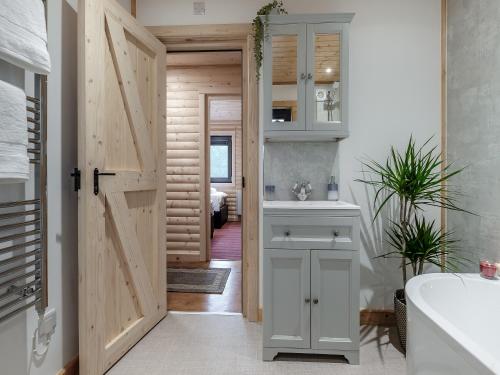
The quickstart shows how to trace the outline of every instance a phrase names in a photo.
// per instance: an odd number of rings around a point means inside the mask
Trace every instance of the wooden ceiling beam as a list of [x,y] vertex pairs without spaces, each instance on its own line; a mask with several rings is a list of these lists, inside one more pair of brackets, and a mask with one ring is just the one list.
[[179,52],[172,52],[167,55],[167,66],[208,66],[231,65],[241,65],[242,61],[241,51],[208,51],[206,52],[191,52],[187,53]]
[[178,44],[208,41],[228,41],[228,34],[232,40],[243,40],[246,42],[247,38],[251,33],[251,24],[221,24],[219,25],[189,25],[167,26],[151,26],[147,27],[148,30],[165,44]]

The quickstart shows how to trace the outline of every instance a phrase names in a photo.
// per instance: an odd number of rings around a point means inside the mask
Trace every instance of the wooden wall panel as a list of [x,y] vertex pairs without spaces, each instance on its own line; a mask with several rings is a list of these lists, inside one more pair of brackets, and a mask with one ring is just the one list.
[[[241,65],[228,65],[218,66],[198,64],[191,66],[173,66],[167,65],[167,77],[166,81],[167,97],[167,161],[166,165],[167,187],[167,251],[169,260],[199,261],[204,252],[200,247],[200,212],[204,211],[200,204],[200,167],[204,164],[200,158],[200,148],[199,91],[208,87],[219,88],[241,88]],[[202,57],[201,53],[192,53],[197,55]]]

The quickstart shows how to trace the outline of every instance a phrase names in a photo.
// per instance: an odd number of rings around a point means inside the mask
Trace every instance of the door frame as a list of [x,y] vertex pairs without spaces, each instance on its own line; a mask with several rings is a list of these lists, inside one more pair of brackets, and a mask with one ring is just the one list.
[[[223,88],[217,87],[202,87],[199,91],[199,107],[200,131],[200,160],[203,160],[200,170],[200,205],[204,208],[203,215],[200,219],[200,238],[201,256],[202,260],[211,261],[211,242],[209,226],[211,218],[210,211],[210,190],[211,186],[210,179],[210,130],[208,120],[207,102],[209,97],[214,96],[221,96],[242,95],[242,90],[232,87]],[[244,116],[243,111],[241,122]]]
[[259,94],[258,82],[256,76],[256,64],[253,52],[253,45],[254,41],[250,24],[209,24],[201,25],[151,26],[146,28],[167,47],[167,53],[171,51],[238,50],[242,51],[242,107],[243,111],[242,122],[242,166],[245,183],[243,190],[242,247],[242,313],[250,321],[257,321],[259,308],[259,189],[260,185],[259,176]]

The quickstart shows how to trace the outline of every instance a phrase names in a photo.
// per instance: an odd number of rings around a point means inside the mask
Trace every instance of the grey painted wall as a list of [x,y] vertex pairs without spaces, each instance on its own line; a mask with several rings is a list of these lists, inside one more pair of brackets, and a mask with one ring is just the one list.
[[[470,166],[453,181],[464,193],[462,204],[468,209],[481,215],[476,216],[453,213],[448,214],[449,227],[461,238],[463,251],[475,261],[485,256],[493,260],[500,260],[500,51],[498,47],[500,43],[500,2],[496,0],[482,0],[478,2],[469,0],[448,0],[448,157],[450,161],[456,161],[457,166]],[[477,265],[470,265],[469,270],[476,271]]]
[[329,179],[332,174],[338,176],[337,167],[337,158],[338,142],[291,142],[289,143],[266,143],[264,154],[264,185],[275,185],[276,189],[275,196],[275,200],[296,200],[296,196],[290,191],[295,182],[305,180],[310,182],[313,189],[310,200],[327,200],[327,186]]

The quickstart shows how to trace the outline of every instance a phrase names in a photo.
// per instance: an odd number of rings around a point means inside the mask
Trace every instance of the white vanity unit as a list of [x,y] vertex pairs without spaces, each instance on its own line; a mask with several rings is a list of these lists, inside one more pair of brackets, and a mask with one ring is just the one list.
[[264,201],[263,243],[264,241],[263,273],[263,360],[271,361],[279,353],[301,353],[343,355],[352,364],[359,364],[359,280],[360,212],[359,207],[348,203],[331,201]]

